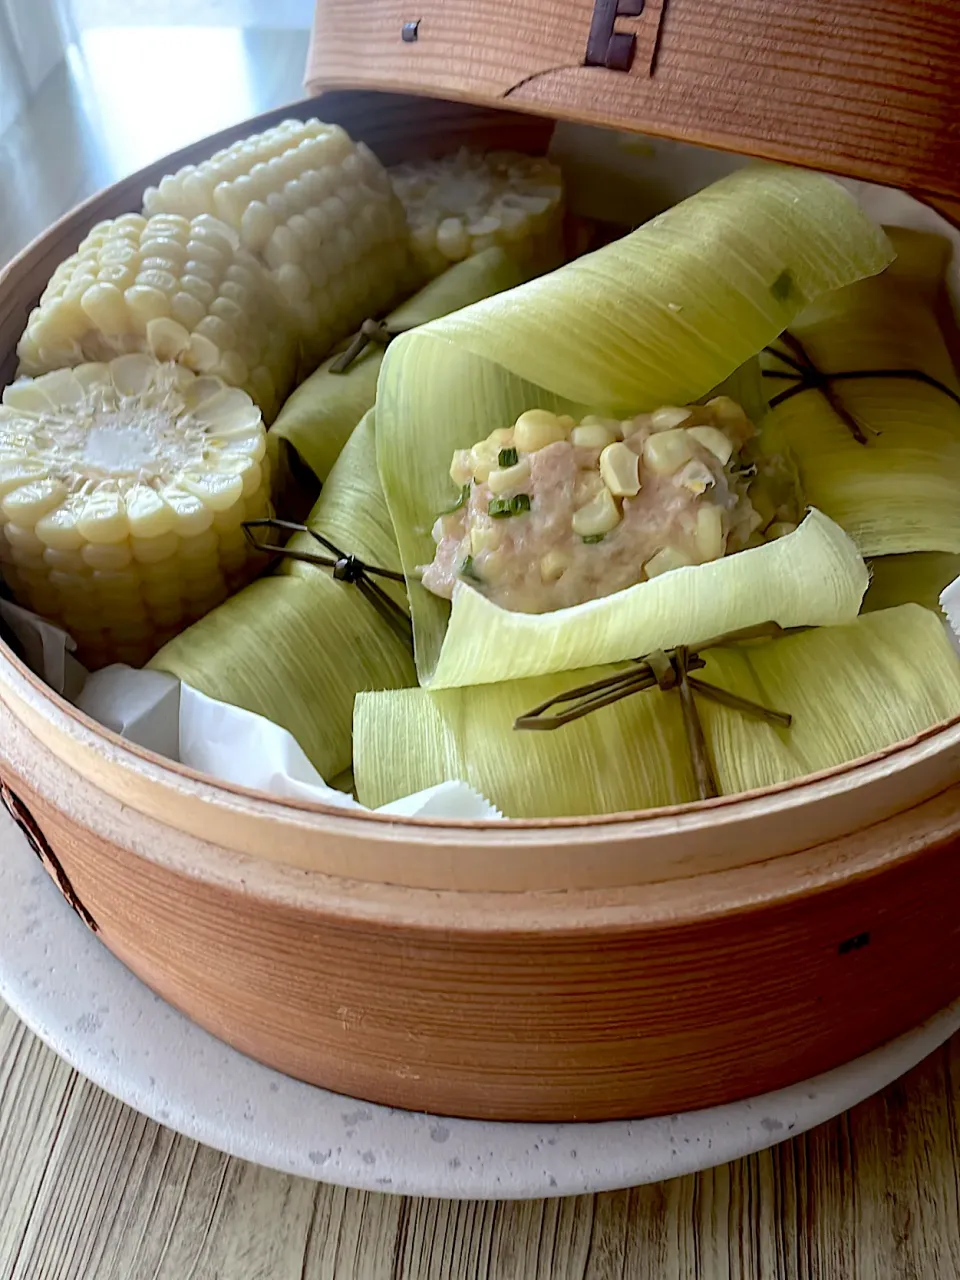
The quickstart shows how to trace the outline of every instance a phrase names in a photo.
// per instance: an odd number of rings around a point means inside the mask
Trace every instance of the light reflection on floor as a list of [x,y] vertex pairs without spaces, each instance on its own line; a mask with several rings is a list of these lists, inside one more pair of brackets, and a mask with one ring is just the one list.
[[0,135],[0,264],[89,194],[171,151],[260,112],[302,98],[308,31],[220,27],[127,27],[87,29],[66,59],[47,79],[17,120]]

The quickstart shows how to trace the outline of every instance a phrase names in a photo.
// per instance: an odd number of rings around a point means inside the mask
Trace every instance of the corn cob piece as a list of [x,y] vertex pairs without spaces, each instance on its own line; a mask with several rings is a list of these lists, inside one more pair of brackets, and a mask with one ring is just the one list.
[[405,207],[411,230],[411,246],[419,267],[429,276],[437,275],[454,261],[462,260],[496,244],[525,256],[554,252],[560,237],[563,193],[561,170],[544,158],[506,151],[482,153],[463,148],[458,153],[438,160],[401,164],[389,170],[393,187]]
[[291,388],[296,366],[297,334],[261,264],[239,247],[234,231],[209,216],[161,215],[149,218],[132,213],[95,226],[74,254],[56,269],[18,344],[19,374],[34,376],[83,363],[109,360],[121,354],[143,351],[161,360],[175,360],[197,373],[217,375],[230,385],[246,390],[271,421]]
[[384,168],[364,144],[355,144],[341,127],[314,120],[289,120],[264,133],[234,144],[198,166],[187,166],[144,193],[144,209],[148,214],[175,213],[189,217],[211,213],[234,229],[245,249],[258,256],[266,265],[299,325],[308,368],[312,370],[338,339],[390,306],[410,282],[407,221]]
[[14,383],[5,389],[0,406],[0,560],[3,576],[19,602],[64,627],[77,641],[80,659],[92,669],[115,660],[138,666],[178,630],[200,617],[252,577],[259,564],[247,545],[240,523],[269,513],[269,471],[262,415],[247,394],[212,376],[197,376],[181,366],[132,353],[103,364],[90,363]]

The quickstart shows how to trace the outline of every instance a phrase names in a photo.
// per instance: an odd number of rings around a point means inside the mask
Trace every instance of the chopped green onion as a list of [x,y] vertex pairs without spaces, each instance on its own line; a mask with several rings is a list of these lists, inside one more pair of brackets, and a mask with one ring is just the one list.
[[466,578],[477,582],[482,581],[474,566],[473,556],[467,555],[459,567],[458,573],[460,577]]
[[462,486],[459,497],[453,505],[439,512],[441,516],[451,514],[462,508],[469,499],[471,490],[471,485],[469,482]]
[[498,456],[498,465],[502,468],[506,468],[517,464],[518,460],[518,453],[515,448],[509,447],[500,450]]
[[510,498],[495,498],[490,500],[488,507],[488,514],[493,518],[506,518],[530,511],[531,503],[529,495],[522,493]]
[[581,541],[586,544],[594,544],[603,541],[605,534],[601,533],[582,536]]

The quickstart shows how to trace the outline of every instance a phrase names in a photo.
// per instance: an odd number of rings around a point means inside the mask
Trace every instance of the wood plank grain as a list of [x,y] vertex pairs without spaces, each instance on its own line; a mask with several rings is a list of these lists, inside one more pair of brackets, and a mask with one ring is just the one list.
[[662,1276],[680,1280],[943,1280],[960,1275],[960,1035],[883,1094],[834,1121],[769,1151],[700,1175],[604,1195],[517,1203],[410,1199],[354,1192],[289,1177],[230,1158],[161,1128],[85,1082],[51,1054],[0,1004],[0,1275],[5,1280],[557,1280],[619,1280]]
[[8,1276],[12,1274],[23,1251],[29,1220],[25,1207],[35,1203],[79,1078],[49,1052],[0,1003],[0,1180],[0,1275]]

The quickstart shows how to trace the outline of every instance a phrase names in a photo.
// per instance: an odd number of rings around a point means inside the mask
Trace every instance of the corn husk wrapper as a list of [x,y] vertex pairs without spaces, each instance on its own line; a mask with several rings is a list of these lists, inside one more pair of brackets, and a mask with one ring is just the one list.
[[501,681],[613,662],[772,620],[784,627],[837,624],[854,619],[868,584],[867,568],[846,533],[820,513],[812,510],[798,530],[766,545],[702,565],[678,569],[620,592],[572,608],[539,615],[505,611],[464,582],[456,585],[450,621],[430,687],[445,688]]
[[[771,415],[796,454],[807,499],[845,527],[867,557],[929,550],[960,554],[960,407],[938,389],[913,380],[859,379],[834,383],[835,394],[864,429],[868,443],[861,445],[818,390],[806,390],[779,405]],[[899,255],[895,264],[880,276],[854,284],[821,300],[790,326],[819,369],[826,371],[910,368],[927,373],[957,392],[960,388],[936,310],[950,248],[949,241],[923,233],[892,227],[888,233]],[[771,397],[792,384],[770,377],[766,382]],[[782,371],[783,365],[765,356],[765,367]]]
[[[254,582],[165,645],[148,665],[171,673],[207,695],[266,717],[289,731],[324,778],[333,778],[350,767],[353,700],[357,690],[398,688],[416,682],[410,650],[355,585],[337,582],[326,568],[283,560],[274,574]],[[372,411],[358,424],[307,522],[344,550],[380,567],[399,570],[399,559],[376,468]],[[299,550],[324,553],[309,535],[297,534],[289,544]],[[407,607],[403,585],[377,580],[398,602]]]
[[[336,357],[326,360],[286,401],[269,434],[274,440],[286,440],[321,482],[325,482],[335,462],[359,419],[374,405],[379,372],[385,349],[372,342],[341,375],[330,371]],[[495,246],[450,268],[389,314],[384,323],[394,332],[406,331],[521,283],[532,273],[504,251]]]
[[[693,402],[751,358],[821,293],[883,268],[892,256],[887,241],[836,183],[813,173],[773,168],[737,172],[621,240],[546,276],[399,337],[391,346],[382,365],[378,393],[378,461],[410,588],[420,680],[432,684],[495,680],[520,672],[503,669],[505,611],[487,612],[479,666],[448,651],[440,658],[451,607],[415,583],[415,568],[433,558],[434,545],[429,532],[437,512],[449,505],[451,490],[447,469],[451,455],[535,406],[580,416],[589,411],[624,416],[666,404]],[[596,628],[596,603],[568,611],[562,629],[580,633],[575,641],[554,647],[552,663],[581,663]],[[860,601],[862,568],[849,560],[840,613],[824,617],[817,601],[806,620],[839,621],[854,615]],[[625,591],[612,608],[625,613],[621,634],[635,633],[644,616],[640,598]],[[792,569],[795,595],[802,601],[815,579],[801,560]],[[635,656],[636,643],[622,652],[603,652],[603,660]],[[469,596],[464,593],[453,603],[454,616]],[[674,634],[675,643],[704,637]],[[535,671],[561,669],[540,663]],[[534,626],[557,626],[547,618]]]
[[890,608],[912,602],[933,610],[940,610],[939,598],[946,587],[960,576],[960,556],[931,552],[879,557],[867,562],[872,580],[863,601],[862,612],[870,612]]
[[[557,817],[637,810],[695,801],[698,796],[677,693],[651,690],[632,696],[565,726],[548,732],[513,730],[513,719],[554,695],[611,670],[598,668],[572,679],[570,673],[485,687],[438,691],[410,690],[359,695],[354,724],[354,769],[359,802],[373,807],[449,778],[466,781],[512,818]],[[868,615],[844,627],[826,628],[754,645],[710,651],[698,678],[795,716],[791,729],[779,729],[697,696],[697,706],[723,795],[775,785],[870,754],[960,714],[960,665],[938,616],[915,605]]]

